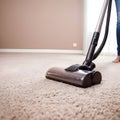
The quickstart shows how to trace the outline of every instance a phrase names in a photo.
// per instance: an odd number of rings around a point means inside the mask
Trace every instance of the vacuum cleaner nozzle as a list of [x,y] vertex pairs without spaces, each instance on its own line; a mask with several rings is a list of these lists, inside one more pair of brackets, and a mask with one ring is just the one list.
[[80,70],[74,72],[66,71],[66,70],[62,68],[52,67],[54,68],[50,68],[47,72],[46,74],[46,78],[54,80],[61,82],[62,82],[70,84],[81,87],[86,88],[96,84],[99,84],[101,81],[101,73],[97,71]]

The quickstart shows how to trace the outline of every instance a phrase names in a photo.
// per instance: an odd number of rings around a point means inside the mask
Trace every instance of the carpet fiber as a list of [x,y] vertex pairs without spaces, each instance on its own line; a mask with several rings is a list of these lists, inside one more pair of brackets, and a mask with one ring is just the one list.
[[64,68],[77,63],[82,64],[85,57],[81,55],[51,54],[2,54],[1,52],[0,57],[0,120],[120,120],[120,63],[116,64],[111,62],[115,56],[114,57],[110,56],[102,56],[98,57],[95,61],[96,65],[97,65],[96,70],[101,71],[103,79],[101,84],[91,87],[85,89],[62,83],[46,79],[45,74],[48,69],[55,66],[58,67],[64,67]]

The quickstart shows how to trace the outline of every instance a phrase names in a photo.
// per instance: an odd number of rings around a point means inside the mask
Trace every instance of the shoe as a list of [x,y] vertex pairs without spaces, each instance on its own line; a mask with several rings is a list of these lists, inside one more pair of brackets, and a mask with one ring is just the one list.
[[115,60],[111,61],[114,63],[119,63],[120,61],[120,56],[117,56]]

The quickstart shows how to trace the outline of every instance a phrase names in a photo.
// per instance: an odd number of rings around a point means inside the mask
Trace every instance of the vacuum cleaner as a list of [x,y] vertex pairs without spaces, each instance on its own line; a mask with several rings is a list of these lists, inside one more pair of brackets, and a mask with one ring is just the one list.
[[[99,71],[95,71],[94,69],[96,66],[94,62],[93,64],[93,60],[95,60],[98,56],[102,50],[106,42],[108,34],[109,28],[110,18],[111,12],[112,0],[104,0],[104,2],[102,8],[95,31],[93,34],[91,42],[85,59],[82,65],[78,64],[75,64],[68,67],[64,69],[65,68],[54,67],[49,69],[46,74],[46,78],[57,81],[73,85],[80,87],[85,88],[98,84],[100,84],[102,80],[102,76],[100,72]],[[105,32],[103,40],[101,44],[97,50],[96,51],[96,46],[97,46],[100,35],[101,30],[103,23],[105,15],[105,13],[107,17],[106,18]]]

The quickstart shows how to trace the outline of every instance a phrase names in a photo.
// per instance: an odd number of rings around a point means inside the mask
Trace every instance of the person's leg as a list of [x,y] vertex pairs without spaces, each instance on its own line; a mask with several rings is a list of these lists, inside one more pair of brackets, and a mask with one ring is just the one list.
[[115,0],[116,9],[117,15],[117,25],[116,30],[117,44],[117,56],[115,60],[113,62],[115,63],[120,62],[120,0]]

